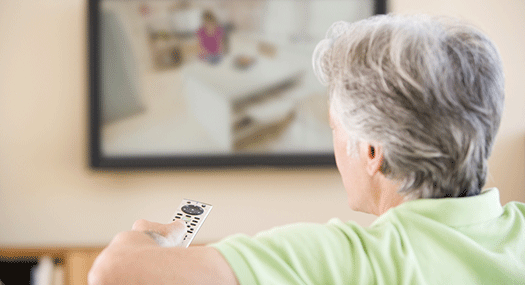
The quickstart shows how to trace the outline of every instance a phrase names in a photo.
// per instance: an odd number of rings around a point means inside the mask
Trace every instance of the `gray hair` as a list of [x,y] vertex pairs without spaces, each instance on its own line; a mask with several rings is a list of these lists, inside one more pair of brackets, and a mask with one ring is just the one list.
[[361,141],[383,146],[384,158],[381,170],[386,177],[401,182],[399,192],[411,198],[433,198],[470,196],[479,194],[485,182],[487,173],[487,163],[500,122],[504,99],[504,79],[499,52],[489,38],[477,29],[456,19],[420,15],[410,16],[380,15],[354,23],[338,22],[333,24],[327,32],[327,37],[317,45],[313,58],[314,71],[321,82],[329,86],[331,109],[333,114],[349,135],[349,141]]

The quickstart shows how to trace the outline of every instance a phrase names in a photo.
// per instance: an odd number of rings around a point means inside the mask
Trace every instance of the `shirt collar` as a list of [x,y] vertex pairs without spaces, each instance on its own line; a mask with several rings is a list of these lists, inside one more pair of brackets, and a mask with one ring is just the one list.
[[[485,222],[498,217],[503,213],[503,208],[500,201],[498,188],[490,188],[483,191],[476,196],[453,198],[419,199],[406,202],[388,211],[384,216],[388,215],[389,212],[396,212],[400,213],[413,212],[447,225],[454,227],[458,227]],[[380,216],[377,220],[382,220]]]

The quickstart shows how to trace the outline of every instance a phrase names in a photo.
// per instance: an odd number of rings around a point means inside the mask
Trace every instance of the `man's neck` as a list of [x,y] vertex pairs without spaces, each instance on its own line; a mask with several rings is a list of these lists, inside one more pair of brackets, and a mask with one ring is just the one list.
[[376,202],[376,207],[372,213],[378,216],[382,215],[390,209],[395,207],[401,204],[405,201],[404,197],[397,192],[399,188],[399,183],[395,183],[392,181],[382,176],[378,184],[379,189],[378,196]]

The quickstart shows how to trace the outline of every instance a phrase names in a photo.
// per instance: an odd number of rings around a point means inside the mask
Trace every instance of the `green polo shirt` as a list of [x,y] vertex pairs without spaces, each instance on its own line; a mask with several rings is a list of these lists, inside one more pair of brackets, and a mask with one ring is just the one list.
[[334,218],[326,224],[314,224],[304,223],[276,228],[251,237],[244,235],[235,235],[212,245],[222,253],[232,268],[241,284],[525,284],[525,204],[514,202],[501,206],[497,189],[493,188],[473,197],[433,199],[420,199],[403,203],[380,216],[370,227],[364,228],[353,222],[343,222]]

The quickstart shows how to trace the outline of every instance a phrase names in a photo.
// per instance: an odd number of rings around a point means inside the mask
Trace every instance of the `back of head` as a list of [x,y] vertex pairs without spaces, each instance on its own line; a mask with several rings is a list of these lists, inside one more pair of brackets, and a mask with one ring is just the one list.
[[329,85],[332,112],[347,131],[350,142],[362,141],[381,144],[384,149],[383,172],[388,178],[402,182],[400,192],[416,198],[432,198],[469,196],[478,194],[485,183],[487,172],[487,162],[500,122],[504,98],[504,81],[500,56],[495,46],[486,35],[473,27],[456,19],[424,16],[406,16],[380,15],[351,24],[343,22],[334,23],[327,33],[327,38],[318,44],[313,58],[314,70],[321,81]]

